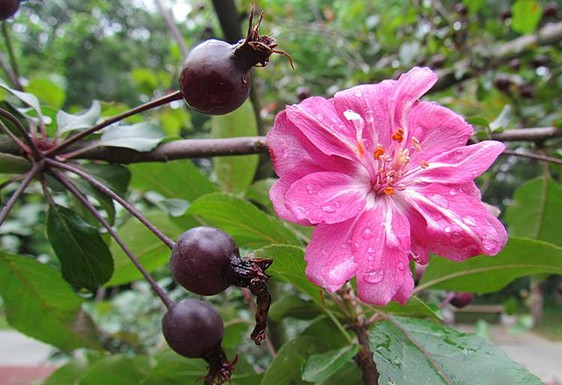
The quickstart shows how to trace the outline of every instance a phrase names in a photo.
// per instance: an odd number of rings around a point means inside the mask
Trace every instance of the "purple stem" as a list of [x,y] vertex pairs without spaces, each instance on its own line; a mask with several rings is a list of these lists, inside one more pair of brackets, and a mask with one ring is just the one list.
[[79,168],[65,163],[50,159],[46,159],[45,161],[48,165],[68,171],[78,175],[84,179],[97,189],[117,202],[127,210],[161,240],[165,244],[171,249],[174,247],[175,242],[173,241],[164,234],[141,214],[137,209],[126,200],[120,196],[101,182],[81,169]]
[[174,92],[131,109],[115,116],[107,119],[94,126],[93,126],[70,137],[65,140],[59,145],[46,152],[46,155],[50,157],[61,153],[64,149],[77,142],[81,139],[102,129],[110,125],[125,119],[141,112],[146,111],[171,102],[173,101],[182,99],[181,91],[176,91]]
[[131,261],[140,272],[150,285],[155,293],[158,295],[168,309],[175,304],[160,286],[156,282],[146,270],[111,226],[89,201],[65,175],[55,170],[51,170],[50,173],[78,199],[106,229],[115,240]]
[[34,177],[42,171],[45,166],[43,162],[38,162],[33,164],[32,168],[27,172],[24,178],[21,183],[16,190],[11,196],[0,212],[0,226],[5,220],[14,206],[17,200],[30,183]]
[[[0,108],[0,115],[11,121],[16,127],[20,132],[25,141],[26,141],[29,148],[32,152],[36,160],[42,157],[41,153],[26,130],[23,126],[15,116],[9,112],[5,110]],[[25,152],[26,148],[22,146],[24,144],[8,130],[8,134]]]

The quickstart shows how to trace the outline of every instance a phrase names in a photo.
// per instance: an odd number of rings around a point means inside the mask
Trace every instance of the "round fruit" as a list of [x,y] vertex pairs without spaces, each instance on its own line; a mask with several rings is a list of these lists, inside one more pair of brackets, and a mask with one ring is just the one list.
[[220,316],[213,306],[203,301],[192,299],[185,299],[173,305],[164,316],[162,320],[162,329],[164,337],[168,344],[174,351],[183,356],[190,358],[207,358],[220,351],[224,330],[224,326]]
[[233,111],[242,105],[249,95],[251,79],[249,70],[251,66],[235,54],[237,46],[218,40],[210,39],[195,47],[188,55],[183,65],[179,81],[180,89],[185,100],[193,109],[206,114],[215,115],[221,115]]
[[191,292],[201,295],[213,295],[222,292],[231,284],[228,280],[229,266],[234,259],[240,259],[239,249],[233,238],[222,230],[211,227],[196,227],[187,231],[180,236],[172,249],[170,264],[171,273],[177,282]]
[[20,0],[0,0],[0,20],[5,20],[11,17],[18,11],[20,4]]
[[474,298],[474,294],[469,292],[456,292],[451,299],[450,302],[451,305],[457,308],[462,308],[468,305],[472,302]]

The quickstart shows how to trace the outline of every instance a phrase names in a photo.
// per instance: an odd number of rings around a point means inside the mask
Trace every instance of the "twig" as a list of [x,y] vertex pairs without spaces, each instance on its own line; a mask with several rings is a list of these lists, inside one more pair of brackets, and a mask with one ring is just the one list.
[[172,36],[178,45],[182,54],[183,58],[185,58],[189,51],[181,34],[177,26],[167,10],[165,8],[160,0],[155,0],[156,5],[160,13],[163,18],[166,25]]
[[171,102],[173,101],[182,99],[182,95],[180,91],[175,91],[175,92],[157,99],[153,100],[105,120],[96,125],[67,138],[61,144],[46,152],[46,155],[51,157],[60,153],[67,148],[81,139],[102,129],[110,125],[125,119],[138,113],[152,109]]
[[10,80],[14,80],[14,86],[19,90],[24,90],[19,80],[19,72],[15,54],[14,53],[6,23],[2,23],[2,32],[7,48],[13,74],[14,78]]
[[[41,159],[42,155],[23,125],[19,121],[14,115],[4,109],[0,108],[0,115],[11,121],[16,127],[20,132],[20,133],[26,142],[35,159]],[[16,138],[12,137],[13,140],[19,144],[20,142]]]
[[21,183],[16,190],[11,196],[7,202],[2,208],[0,212],[0,226],[1,226],[9,214],[11,210],[14,206],[17,200],[31,182],[35,176],[43,170],[45,166],[43,162],[35,162],[32,167],[26,174],[24,178]]
[[54,177],[84,205],[96,219],[100,222],[129,258],[131,261],[151,286],[153,290],[169,310],[174,303],[160,286],[156,282],[146,270],[107,221],[78,189],[66,176],[58,171],[52,169],[48,172]]
[[45,162],[50,166],[71,172],[81,177],[101,192],[117,202],[127,210],[161,240],[167,246],[172,249],[174,245],[174,242],[164,234],[141,214],[136,208],[127,201],[94,177],[89,174],[78,167],[51,159],[46,159]]
[[549,156],[542,155],[530,153],[523,153],[511,150],[504,150],[501,155],[510,156],[515,156],[520,157],[537,160],[543,161],[556,164],[561,164],[562,166],[562,159],[558,158],[549,157]]
[[0,53],[0,65],[11,83],[13,88],[21,90],[21,87],[17,86],[19,85],[19,80],[15,74],[6,60],[1,51]]

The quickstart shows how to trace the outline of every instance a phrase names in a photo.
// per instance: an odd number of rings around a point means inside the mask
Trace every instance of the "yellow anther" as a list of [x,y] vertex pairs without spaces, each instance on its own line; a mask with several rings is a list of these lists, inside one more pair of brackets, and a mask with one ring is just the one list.
[[429,162],[425,160],[422,160],[420,164],[420,166],[424,169],[428,167],[429,167]]
[[395,189],[393,187],[389,186],[387,187],[382,191],[386,194],[386,195],[391,196],[395,193]]

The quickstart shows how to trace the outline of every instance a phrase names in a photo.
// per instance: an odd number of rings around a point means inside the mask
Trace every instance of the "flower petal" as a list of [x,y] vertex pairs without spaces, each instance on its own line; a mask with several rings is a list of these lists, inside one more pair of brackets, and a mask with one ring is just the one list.
[[407,219],[394,204],[391,198],[385,197],[378,200],[374,206],[363,213],[355,226],[352,239],[352,248],[357,266],[357,278],[358,296],[364,302],[383,306],[393,299],[404,304],[411,295],[414,286],[411,272],[409,268],[410,226]]
[[329,224],[342,222],[357,215],[365,204],[366,197],[370,189],[370,182],[367,174],[362,177],[336,172],[316,172],[308,175],[293,183],[287,192],[285,205],[294,213],[299,220],[305,219],[314,224],[321,223]]
[[[438,185],[417,186],[403,191],[407,204],[414,210],[422,216],[426,223],[425,231],[421,234],[416,234],[416,238],[426,238],[431,251],[444,257],[454,260],[461,260],[480,254],[495,255],[502,249],[507,241],[507,234],[505,228],[497,218],[490,214],[480,200],[480,194],[475,184],[471,182],[463,185],[448,186]],[[409,213],[410,220],[417,214]],[[421,226],[417,225],[414,230],[420,231]]]
[[307,263],[306,272],[307,277],[315,284],[332,292],[338,289],[355,275],[356,267],[351,250],[350,239],[355,219],[336,224],[319,224],[312,233],[312,238],[306,249],[305,258]]
[[298,105],[291,105],[286,108],[287,117],[305,136],[311,142],[324,154],[329,156],[333,155],[352,160],[356,159],[357,153],[357,142],[355,129],[353,124],[342,120],[343,115],[338,115],[331,100],[325,99],[321,97],[311,97],[306,99]]
[[443,153],[465,145],[473,132],[473,128],[459,115],[449,109],[432,102],[422,101],[413,106],[411,110],[408,119],[408,125],[410,128],[410,138],[415,137],[420,143],[423,150],[422,154],[416,153],[412,154],[412,160],[415,161],[416,156],[423,156],[424,160],[429,160]]
[[410,174],[401,181],[406,184],[433,184],[437,183],[446,184],[461,184],[468,183],[488,169],[505,147],[503,143],[495,141],[483,141],[473,145],[460,147],[439,155],[430,160],[427,167],[423,168],[420,167],[417,171]]

